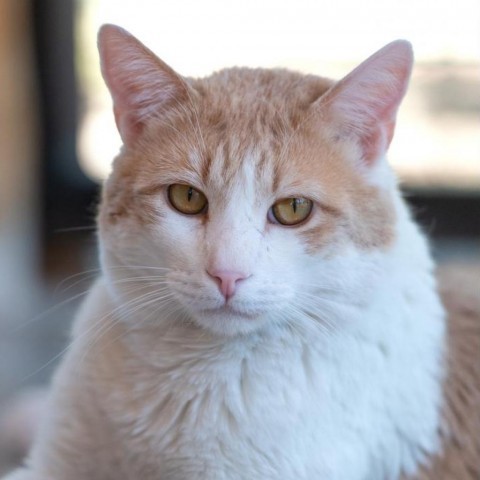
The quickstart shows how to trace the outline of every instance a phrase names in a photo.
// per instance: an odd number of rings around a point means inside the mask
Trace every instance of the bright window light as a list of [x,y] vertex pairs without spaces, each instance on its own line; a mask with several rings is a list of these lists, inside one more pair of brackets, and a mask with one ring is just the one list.
[[403,105],[389,159],[407,185],[427,189],[460,189],[474,191],[480,187],[480,61],[479,57],[480,3],[476,0],[455,0],[454,9],[450,0],[382,0],[321,2],[312,0],[245,0],[241,2],[228,2],[224,0],[161,0],[80,0],[78,4],[77,44],[78,48],[77,65],[84,102],[78,142],[79,160],[87,174],[99,181],[108,175],[112,159],[118,152],[120,139],[115,129],[110,98],[100,76],[95,42],[97,30],[102,23],[114,23],[126,28],[183,76],[203,76],[221,68],[237,65],[245,66],[284,67],[338,79],[381,46],[397,38],[406,38],[414,44],[416,63],[409,93]]

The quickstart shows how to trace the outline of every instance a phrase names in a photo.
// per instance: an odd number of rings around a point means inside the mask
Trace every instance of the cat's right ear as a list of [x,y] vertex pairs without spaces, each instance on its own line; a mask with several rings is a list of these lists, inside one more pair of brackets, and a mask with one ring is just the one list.
[[98,46],[100,55],[102,75],[110,91],[113,101],[115,118],[118,130],[125,145],[131,145],[137,140],[146,122],[149,118],[161,116],[164,111],[174,105],[184,101],[189,97],[188,87],[183,79],[172,69],[134,37],[122,28],[112,25],[102,25],[98,35]]

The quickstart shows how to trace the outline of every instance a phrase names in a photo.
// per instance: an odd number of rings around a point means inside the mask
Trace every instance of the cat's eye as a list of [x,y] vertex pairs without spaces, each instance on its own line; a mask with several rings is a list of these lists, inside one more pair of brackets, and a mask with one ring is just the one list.
[[272,206],[270,212],[276,222],[286,226],[291,226],[299,224],[306,220],[310,216],[313,206],[313,202],[308,199],[300,197],[295,197],[293,198],[288,198],[280,200]]
[[201,192],[190,185],[178,184],[173,184],[168,187],[168,198],[171,204],[175,209],[184,214],[193,215],[201,213],[205,210],[208,202],[206,196]]

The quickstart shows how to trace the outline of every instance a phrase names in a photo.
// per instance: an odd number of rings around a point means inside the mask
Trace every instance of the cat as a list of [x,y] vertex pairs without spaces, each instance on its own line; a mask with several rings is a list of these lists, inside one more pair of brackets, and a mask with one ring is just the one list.
[[[412,220],[385,156],[393,135],[397,110],[406,91],[414,58],[409,42],[398,40],[382,48],[339,82],[284,70],[229,68],[202,79],[183,78],[123,29],[107,24],[98,32],[102,73],[113,99],[115,120],[124,145],[103,188],[98,220],[102,273],[76,317],[72,344],[53,380],[49,406],[25,468],[11,474],[8,480],[258,480],[365,480],[439,478],[445,470],[439,462],[449,441],[449,405],[445,394],[450,370],[446,315],[436,287],[433,264],[425,236]],[[456,461],[467,473],[455,480],[474,480],[479,470],[477,459],[468,465],[461,452]],[[456,382],[449,391],[460,399]]]

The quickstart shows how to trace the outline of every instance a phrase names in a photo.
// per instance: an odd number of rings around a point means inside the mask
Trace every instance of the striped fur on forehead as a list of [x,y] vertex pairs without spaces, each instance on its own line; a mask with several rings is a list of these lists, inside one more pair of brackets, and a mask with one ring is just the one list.
[[202,176],[221,176],[227,184],[232,180],[243,161],[254,161],[259,177],[266,171],[278,173],[278,166],[275,162],[282,154],[283,147],[290,137],[294,135],[305,116],[306,111],[313,101],[323,94],[330,85],[330,81],[314,77],[306,77],[299,74],[282,70],[277,71],[256,69],[257,70],[233,68],[221,71],[205,79],[193,81],[193,86],[200,94],[199,104],[196,108],[199,113],[198,119],[202,129],[206,145],[210,150],[203,158]]
[[[188,102],[180,103],[158,118],[152,117],[134,153],[135,160],[130,166],[139,176],[149,179],[155,176],[162,178],[164,174],[191,171],[205,182],[214,164],[225,179],[231,177],[244,159],[252,157],[252,151],[258,160],[258,171],[272,170],[272,165],[266,166],[267,160],[281,157],[285,145],[304,121],[308,107],[330,87],[331,81],[311,76],[303,76],[293,72],[264,70],[228,69],[204,79],[190,80],[196,94],[189,97]],[[279,165],[274,165],[274,172],[278,171]]]

